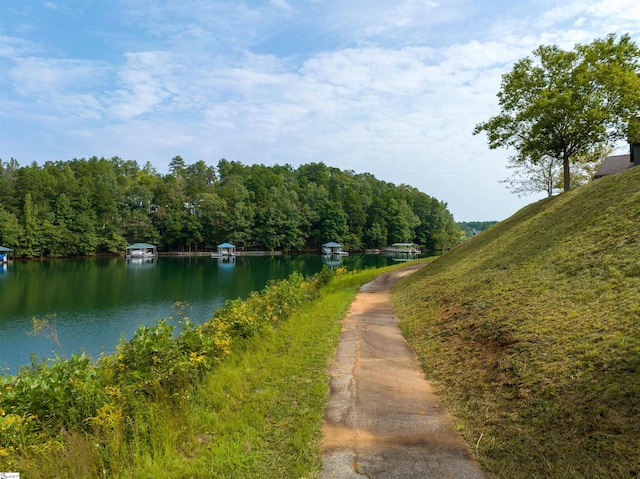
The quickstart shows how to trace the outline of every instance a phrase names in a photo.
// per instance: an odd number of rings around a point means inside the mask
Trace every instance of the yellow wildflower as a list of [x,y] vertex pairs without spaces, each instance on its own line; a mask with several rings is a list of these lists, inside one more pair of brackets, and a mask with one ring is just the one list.
[[201,354],[199,355],[195,352],[191,352],[190,355],[189,361],[194,364],[199,363],[205,360],[205,356]]

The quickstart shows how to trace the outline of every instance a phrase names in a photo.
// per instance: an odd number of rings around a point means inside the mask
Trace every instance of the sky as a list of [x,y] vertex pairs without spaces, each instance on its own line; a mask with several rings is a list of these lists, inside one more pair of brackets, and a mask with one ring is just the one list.
[[628,34],[640,44],[640,2],[630,0],[355,0],[0,0],[0,160],[16,159],[21,166],[96,156],[136,161],[142,167],[148,162],[164,175],[172,158],[180,155],[188,165],[201,160],[215,167],[221,158],[246,164],[298,165],[316,162],[357,173],[371,173],[378,179],[398,185],[407,184],[447,204],[456,221],[503,220],[544,194],[519,198],[499,182],[511,175],[506,166],[510,151],[488,149],[486,134],[472,135],[473,127],[499,112],[497,95],[503,75],[540,45],[558,45],[566,50],[609,34]]

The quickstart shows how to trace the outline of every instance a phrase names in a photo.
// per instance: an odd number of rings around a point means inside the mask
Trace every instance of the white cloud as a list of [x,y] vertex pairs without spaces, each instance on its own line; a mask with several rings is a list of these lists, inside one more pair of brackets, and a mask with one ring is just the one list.
[[51,1],[44,1],[42,4],[45,8],[53,10],[60,10],[60,8],[58,5]]
[[121,88],[115,90],[108,100],[110,112],[117,117],[126,119],[152,112],[158,112],[160,106],[165,102],[171,99],[173,92],[177,91],[176,87],[172,85],[172,67],[173,63],[172,56],[164,52],[139,52],[139,53],[126,53],[126,63],[118,75]]
[[0,35],[0,59],[4,58],[7,59],[16,59],[22,56],[32,54],[38,51],[40,49],[33,42],[23,39],[4,35]]
[[542,20],[547,22],[547,24],[552,26],[556,23],[584,16],[590,18],[594,21],[604,19],[615,22],[622,21],[631,23],[640,20],[640,7],[637,1],[631,0],[597,0],[593,1],[577,0],[573,0],[551,10],[543,15]]
[[270,3],[283,10],[290,11],[292,10],[292,8],[286,0],[270,0]]
[[419,23],[422,18],[432,13],[433,9],[439,6],[439,3],[431,0],[404,0],[395,10],[394,15],[391,16],[391,23],[397,27],[403,27],[418,23]]
[[[37,29],[0,36],[0,62],[5,67],[0,100],[46,141],[28,141],[11,134],[12,151],[0,150],[0,156],[32,159],[39,147],[41,159],[87,156],[119,156],[152,163],[163,172],[172,156],[181,155],[190,163],[201,159],[213,164],[222,157],[243,162],[300,164],[320,160],[332,166],[371,173],[382,180],[409,184],[448,203],[457,219],[503,219],[529,200],[516,198],[496,182],[506,176],[506,151],[489,151],[484,136],[471,136],[474,125],[496,114],[501,75],[540,44],[554,43],[568,48],[614,31],[640,38],[639,8],[630,0],[573,1],[541,12],[542,3],[504,3],[503,8],[480,10],[476,3],[464,0],[437,3],[429,0],[316,1],[276,0],[246,3],[223,0],[148,1],[121,2],[117,14],[126,33],[109,35],[110,58],[84,59],[37,42]],[[0,148],[7,144],[8,128],[0,128]],[[616,25],[630,30],[608,30]]]
[[81,118],[99,118],[101,109],[93,93],[96,86],[102,83],[108,75],[109,68],[104,62],[96,61],[68,60],[59,60],[36,57],[26,57],[21,59],[16,59],[14,64],[6,70],[7,79],[10,83],[12,91],[18,96],[25,105],[22,109],[22,115],[29,115],[36,114],[40,111],[45,111],[52,115],[58,115],[63,117],[74,116]]

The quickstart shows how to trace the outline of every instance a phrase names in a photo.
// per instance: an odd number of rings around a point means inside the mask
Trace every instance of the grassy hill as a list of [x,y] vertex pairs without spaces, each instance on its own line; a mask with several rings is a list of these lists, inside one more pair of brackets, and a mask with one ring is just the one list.
[[570,192],[529,205],[514,216],[460,245],[400,284],[394,297],[403,332],[421,359],[424,370],[454,414],[457,425],[484,466],[498,477],[511,478],[564,477],[607,478],[640,477],[640,167],[604,178]]

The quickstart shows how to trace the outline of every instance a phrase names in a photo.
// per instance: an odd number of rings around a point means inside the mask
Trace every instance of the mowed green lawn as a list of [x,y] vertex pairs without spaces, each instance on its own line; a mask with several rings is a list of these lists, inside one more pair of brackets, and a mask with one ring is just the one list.
[[457,426],[483,465],[498,478],[640,478],[640,167],[616,175],[605,177],[573,191],[528,206],[509,219],[462,244],[399,284],[394,299],[404,333],[418,354],[428,378],[432,379],[456,418]]

